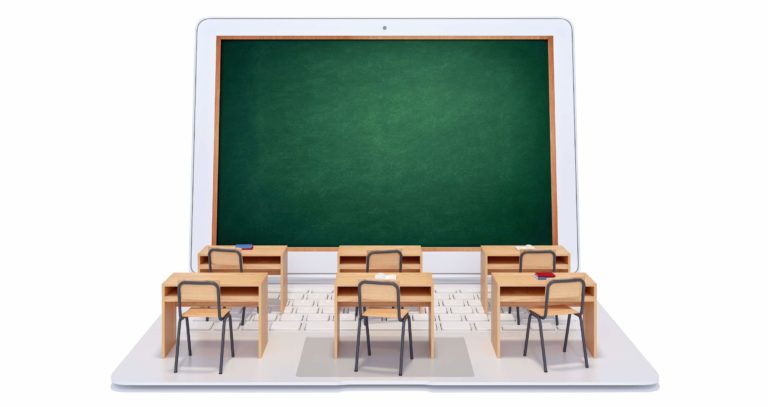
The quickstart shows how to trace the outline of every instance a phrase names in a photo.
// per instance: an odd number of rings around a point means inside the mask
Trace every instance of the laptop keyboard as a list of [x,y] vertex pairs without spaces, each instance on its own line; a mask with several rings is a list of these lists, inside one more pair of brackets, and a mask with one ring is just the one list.
[[[270,285],[269,302],[269,330],[282,331],[332,332],[334,326],[333,285],[322,285],[298,287],[289,287],[287,306],[283,313],[279,313],[279,287]],[[456,332],[489,331],[491,326],[489,315],[483,312],[480,300],[480,288],[467,285],[446,284],[435,286],[435,332]],[[506,331],[526,330],[527,310],[520,308],[521,324],[517,325],[515,308],[508,314],[508,307],[503,307],[501,317],[501,330]],[[258,330],[258,316],[255,308],[246,308],[246,323],[241,327],[239,323],[241,319],[241,308],[231,310],[233,317],[233,329]],[[425,332],[428,328],[428,310],[410,306],[409,311],[412,316],[412,330]],[[396,320],[389,320],[378,318],[370,318],[369,322],[371,331],[400,331],[401,323]],[[341,331],[354,331],[358,328],[353,308],[345,308],[339,317]],[[220,322],[190,319],[190,330],[201,331],[221,328]],[[553,317],[542,322],[543,330],[565,330],[565,320],[558,327]],[[570,329],[579,330],[578,322],[572,321]],[[533,320],[532,328],[539,328]]]

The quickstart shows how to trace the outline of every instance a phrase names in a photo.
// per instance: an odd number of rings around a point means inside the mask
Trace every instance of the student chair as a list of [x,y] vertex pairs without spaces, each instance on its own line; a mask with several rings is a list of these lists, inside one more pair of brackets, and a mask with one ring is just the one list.
[[[210,272],[231,272],[236,271],[243,272],[243,261],[242,254],[239,249],[211,248],[208,250],[209,268]],[[242,307],[241,325],[244,325],[245,319],[245,307]]]
[[[573,314],[579,319],[582,344],[584,356],[585,368],[588,368],[588,358],[584,334],[583,314],[586,284],[583,279],[577,278],[570,279],[554,280],[549,282],[546,287],[544,304],[543,308],[531,308],[529,311],[523,356],[527,355],[528,344],[531,322],[531,317],[535,317],[538,322],[544,372],[548,372],[545,352],[545,348],[542,325],[542,320],[549,315],[567,315],[567,321],[563,352],[566,352],[568,340],[571,317]],[[566,305],[560,305],[566,303],[579,303],[578,312],[573,307]],[[550,305],[550,301],[555,302],[555,305]]]
[[[554,251],[550,250],[527,250],[522,252],[521,253],[519,263],[519,272],[527,271],[529,272],[533,271],[537,272],[542,271],[550,271],[555,274],[556,268],[556,255]],[[516,307],[516,317],[517,325],[520,325],[520,311],[519,307]],[[559,320],[556,315],[556,325],[559,325]],[[511,306],[508,311],[511,313]]]
[[368,251],[366,258],[366,272],[398,273],[402,272],[403,256],[402,252],[399,250],[376,250],[374,251]]
[[[402,376],[403,366],[403,360],[404,342],[406,322],[408,326],[409,347],[410,351],[410,358],[413,359],[413,351],[411,321],[409,311],[401,307],[399,286],[395,282],[387,281],[377,281],[363,280],[358,285],[358,309],[363,310],[361,315],[358,319],[355,364],[354,372],[358,371],[359,350],[360,346],[361,326],[365,319],[366,338],[368,354],[370,357],[371,351],[370,336],[368,322],[368,317],[395,318],[401,322],[400,361],[399,368],[399,376]],[[395,308],[381,308],[393,303],[395,304]],[[365,304],[371,305],[363,309]]]
[[[177,305],[179,317],[176,340],[176,350],[174,366],[174,373],[178,373],[178,361],[182,320],[186,325],[187,340],[189,356],[192,356],[189,322],[189,317],[202,317],[211,318],[215,317],[222,322],[221,348],[220,357],[219,374],[222,374],[226,324],[228,320],[229,324],[231,351],[231,356],[234,357],[234,343],[233,334],[232,317],[228,309],[221,306],[221,295],[219,285],[213,281],[183,281],[179,283],[177,290],[178,299]],[[186,312],[182,312],[182,304],[208,304],[212,302],[215,297],[216,308],[195,306],[190,307]]]
[[[403,255],[400,250],[376,250],[372,251],[369,251],[366,256],[366,273],[372,272],[391,273],[398,273],[402,272]],[[355,308],[355,317],[357,317],[359,313],[359,309]]]

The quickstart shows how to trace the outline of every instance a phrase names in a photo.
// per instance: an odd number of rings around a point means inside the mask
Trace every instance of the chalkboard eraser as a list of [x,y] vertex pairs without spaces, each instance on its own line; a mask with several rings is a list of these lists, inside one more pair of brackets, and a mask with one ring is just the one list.
[[253,244],[236,244],[235,247],[242,250],[250,250],[253,248]]

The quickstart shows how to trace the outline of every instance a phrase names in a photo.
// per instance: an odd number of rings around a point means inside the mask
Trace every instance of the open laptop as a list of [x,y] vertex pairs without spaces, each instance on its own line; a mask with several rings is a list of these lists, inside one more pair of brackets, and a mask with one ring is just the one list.
[[[518,347],[525,334],[525,323],[518,324],[514,313],[503,310],[501,327],[505,350],[497,359],[490,344],[490,318],[479,305],[481,252],[463,247],[435,247],[423,252],[423,270],[432,273],[435,285],[437,356],[434,360],[416,357],[400,378],[390,370],[399,339],[399,328],[386,319],[371,322],[372,336],[384,340],[368,364],[369,368],[357,373],[351,369],[356,321],[352,309],[343,315],[333,316],[333,284],[337,269],[337,253],[333,250],[290,250],[288,254],[288,308],[282,313],[277,306],[269,308],[270,339],[264,359],[258,359],[245,348],[258,337],[255,311],[247,310],[246,323],[234,333],[239,356],[226,361],[225,375],[217,375],[218,323],[204,320],[192,321],[193,344],[199,349],[193,358],[181,358],[179,373],[173,374],[173,358],[158,357],[160,321],[156,321],[112,375],[114,386],[226,385],[251,386],[309,385],[314,386],[372,385],[557,386],[654,386],[659,376],[601,307],[598,316],[599,356],[590,361],[590,368],[583,368],[578,335],[572,333],[570,352],[561,352],[565,324],[548,320],[544,322],[550,369],[544,374],[536,352],[524,357]],[[546,39],[549,49],[549,108],[553,163],[551,205],[552,242],[569,250],[571,271],[581,271],[579,261],[573,73],[572,26],[564,19],[205,19],[197,26],[196,59],[194,159],[192,228],[189,270],[198,271],[198,252],[207,245],[227,243],[222,231],[224,220],[217,216],[219,152],[217,146],[220,117],[222,40],[277,40],[334,38],[349,41],[391,40],[492,41],[504,38]],[[339,318],[346,350],[338,360],[331,357],[329,344],[334,318]],[[414,340],[424,340],[428,322],[414,309]],[[270,302],[277,302],[278,289],[270,289]],[[507,244],[524,244],[530,242],[518,241]],[[269,282],[277,288],[277,279]]]

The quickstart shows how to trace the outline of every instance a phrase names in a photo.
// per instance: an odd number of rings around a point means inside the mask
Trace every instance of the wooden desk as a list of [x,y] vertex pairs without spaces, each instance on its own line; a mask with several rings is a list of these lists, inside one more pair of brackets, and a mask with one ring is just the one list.
[[337,262],[338,267],[337,272],[365,272],[366,268],[366,256],[369,251],[378,250],[400,250],[403,255],[403,272],[421,272],[422,268],[422,250],[421,246],[392,246],[374,245],[362,246],[347,245],[338,247]]
[[[481,301],[484,311],[488,312],[488,277],[496,273],[508,273],[513,272],[518,273],[520,265],[520,255],[526,249],[520,250],[515,246],[487,246],[481,246],[481,272],[480,283]],[[551,250],[555,251],[556,257],[556,272],[570,272],[570,254],[563,246],[537,245],[532,250]],[[525,271],[531,272],[542,271],[551,271],[551,269],[545,270],[539,270],[526,267]]]
[[[584,320],[584,331],[587,347],[594,358],[597,356],[597,323],[596,319],[597,313],[597,287],[594,281],[585,273],[572,273],[561,275],[545,280],[538,280],[533,273],[500,273],[492,276],[491,336],[492,343],[497,357],[501,358],[500,323],[501,307],[509,305],[517,305],[526,307],[543,306],[545,297],[545,287],[549,281],[556,279],[581,278],[585,280],[586,288],[583,316]],[[550,304],[563,304],[551,301]],[[576,303],[566,305],[580,305]]]
[[[268,281],[266,273],[239,273],[222,272],[220,273],[173,273],[162,285],[162,304],[161,355],[164,357],[168,355],[176,341],[177,307],[178,300],[177,293],[178,284],[182,281],[214,281],[219,284],[221,293],[221,305],[229,308],[247,306],[259,306],[259,324],[258,355],[261,359],[268,340]],[[216,306],[216,303],[189,303],[184,301],[182,306]]]
[[[240,250],[243,257],[243,272],[262,272],[267,274],[280,276],[280,312],[284,312],[285,307],[287,303],[287,246],[282,245],[278,246],[258,246],[254,245],[252,249],[248,250]],[[210,272],[210,265],[208,257],[208,250],[212,247],[231,249],[235,249],[235,246],[223,246],[221,245],[211,246],[206,245],[198,254],[198,267],[200,272]],[[234,271],[238,271],[237,266],[217,266],[216,271],[230,268]]]
[[[429,307],[429,350],[431,359],[435,357],[434,335],[434,287],[431,273],[396,273],[396,282],[400,286],[401,298],[401,306],[408,306]],[[334,341],[333,350],[334,358],[338,358],[339,350],[340,328],[340,312],[343,307],[356,307],[358,303],[358,283],[363,280],[374,280],[374,273],[337,273],[335,287]],[[383,282],[392,280],[379,280]]]

